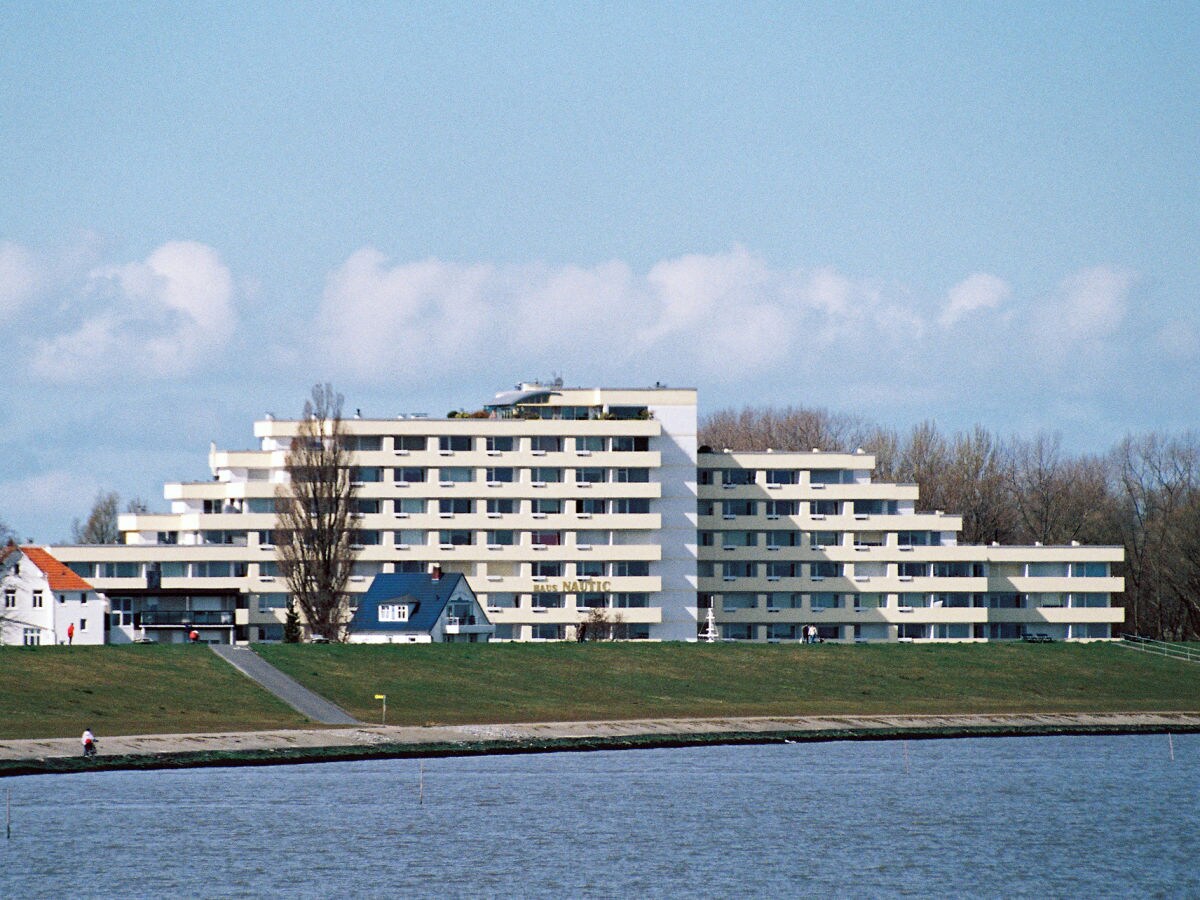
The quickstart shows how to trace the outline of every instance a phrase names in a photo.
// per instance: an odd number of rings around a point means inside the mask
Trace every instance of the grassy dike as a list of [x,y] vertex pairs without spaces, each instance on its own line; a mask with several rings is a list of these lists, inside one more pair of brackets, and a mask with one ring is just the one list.
[[693,717],[801,715],[1184,711],[1200,711],[1200,665],[1166,659],[1105,644],[777,645],[733,644],[548,644],[323,646],[263,645],[256,649],[268,661],[364,721],[378,721],[380,706],[374,694],[388,695],[388,724],[415,725]]
[[310,722],[220,660],[207,647],[138,645],[90,647],[0,647],[0,739],[76,737],[88,726],[100,735],[208,732],[312,727]]
[[[879,645],[625,644],[536,644],[365,646],[259,645],[261,656],[366,722],[379,722],[378,693],[388,694],[388,725],[412,725],[699,717],[1044,712],[1200,711],[1200,666],[1100,644]],[[0,739],[73,737],[88,724],[100,734],[198,733],[315,727],[201,647],[178,646],[0,648]]]

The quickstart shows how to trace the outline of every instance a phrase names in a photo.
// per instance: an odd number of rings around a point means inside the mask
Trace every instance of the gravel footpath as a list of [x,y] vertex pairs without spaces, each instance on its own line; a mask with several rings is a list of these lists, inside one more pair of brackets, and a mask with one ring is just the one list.
[[[367,748],[380,745],[401,745],[417,752],[422,744],[431,745],[561,741],[568,748],[572,741],[631,738],[660,738],[666,743],[701,735],[718,743],[720,735],[762,735],[764,740],[790,738],[801,740],[885,736],[898,729],[929,737],[940,730],[953,735],[986,734],[1007,730],[1017,733],[1188,731],[1200,731],[1200,712],[1142,712],[1138,713],[1079,713],[901,716],[831,716],[673,719],[513,724],[446,725],[417,727],[365,725],[341,728],[225,733],[122,736],[96,735],[101,755],[153,755],[219,751],[296,750],[327,748]],[[79,738],[31,740],[0,740],[0,760],[42,760],[81,755]]]

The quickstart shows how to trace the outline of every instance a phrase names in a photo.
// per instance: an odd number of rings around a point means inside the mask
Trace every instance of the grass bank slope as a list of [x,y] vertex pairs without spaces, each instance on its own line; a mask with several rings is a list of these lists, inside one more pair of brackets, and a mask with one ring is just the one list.
[[40,738],[76,736],[89,726],[100,736],[117,734],[190,733],[312,727],[312,723],[257,686],[214,655],[206,646],[141,646],[0,648],[0,739]]
[[1200,711],[1200,666],[1102,644],[873,645],[627,644],[539,644],[363,646],[260,645],[255,649],[271,663],[364,721],[379,721],[378,692],[388,695],[388,724],[407,725],[555,721],[640,718],[802,715],[1174,711]]

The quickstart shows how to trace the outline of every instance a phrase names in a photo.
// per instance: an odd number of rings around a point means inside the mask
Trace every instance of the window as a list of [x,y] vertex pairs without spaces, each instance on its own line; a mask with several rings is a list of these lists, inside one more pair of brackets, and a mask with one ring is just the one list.
[[247,546],[247,532],[243,531],[215,530],[206,530],[201,532],[201,543],[211,545],[228,545]]
[[755,531],[749,531],[733,530],[722,532],[722,547],[752,547],[757,545],[757,536]]
[[721,502],[722,515],[727,517],[742,516],[751,516],[756,515],[757,509],[757,505],[756,501],[750,500],[727,500]]
[[940,540],[940,538],[935,539],[934,535],[939,533],[926,531],[901,531],[897,533],[897,542],[899,546],[923,546],[936,545]]
[[415,452],[427,450],[427,436],[404,435],[394,437],[394,450],[404,452]]
[[580,561],[576,563],[575,571],[578,578],[601,578],[605,576],[605,563],[600,561]]
[[472,448],[472,437],[467,435],[443,435],[439,437],[439,450],[443,452],[469,452]]
[[839,484],[850,484],[854,483],[854,475],[852,470],[810,470],[809,480],[811,484],[820,484],[824,485]]
[[924,593],[915,593],[909,592],[899,594],[899,606],[903,607],[918,608],[929,608],[932,601],[932,595]]
[[799,636],[799,626],[795,624],[772,623],[767,626],[767,639],[776,641],[783,640],[796,640]]
[[809,533],[809,546],[813,548],[822,548],[840,546],[841,532],[831,531],[814,531]]
[[712,501],[699,500],[697,506],[697,511],[699,516],[711,516],[716,514],[716,504]]
[[493,592],[488,594],[486,602],[488,607],[494,609],[507,609],[516,608],[518,604],[516,593],[508,592]]
[[734,612],[747,609],[755,609],[758,604],[757,594],[753,593],[725,593],[722,598],[722,610],[725,612]]
[[878,593],[863,593],[861,594],[853,595],[853,601],[855,608],[862,609],[872,609],[881,608],[886,606],[886,596]]
[[352,546],[376,546],[382,544],[382,532],[374,529],[356,529],[350,531],[350,541]]
[[486,450],[493,453],[500,452],[511,452],[514,448],[514,438],[511,436],[490,436],[486,438]]
[[508,546],[515,545],[515,532],[511,530],[494,530],[487,532],[487,544],[491,545]]
[[1072,577],[1108,577],[1108,564],[1104,562],[1088,562],[1086,563],[1072,563],[1070,567],[1070,573]]
[[550,592],[542,593],[539,592],[532,595],[532,607],[535,609],[559,609],[565,607],[565,599],[563,593],[554,593]]
[[767,609],[798,609],[802,607],[802,594],[789,592],[773,592],[767,595]]
[[731,468],[721,470],[722,474],[722,485],[736,485],[740,486],[751,485],[755,483],[756,475],[756,470],[750,469],[738,469]]
[[898,504],[896,500],[867,499],[853,501],[853,510],[855,515],[896,515],[898,510]]
[[644,452],[649,450],[649,438],[644,436],[617,436],[612,439],[612,450],[615,452]]
[[410,608],[409,604],[395,603],[389,603],[378,605],[378,620],[381,622],[406,622],[409,620]]
[[394,509],[396,514],[400,516],[419,515],[424,514],[426,510],[426,500],[422,498],[402,498],[394,501]]
[[799,470],[789,469],[774,469],[766,471],[766,480],[768,484],[783,485],[792,485],[799,484]]
[[973,576],[977,564],[973,564],[969,562],[935,562],[932,566],[932,573],[933,577],[953,577],[960,578]]
[[722,571],[722,577],[726,579],[741,578],[751,578],[757,576],[757,564],[750,561],[731,561],[722,563],[721,567]]
[[843,595],[839,593],[817,592],[810,595],[810,605],[813,610],[819,610],[839,608],[843,608],[845,604]]
[[786,500],[782,501],[766,501],[766,515],[770,518],[776,518],[786,516],[795,516],[799,514],[799,501],[793,500]]
[[466,467],[442,467],[439,471],[439,480],[443,482],[448,482],[461,483],[474,481],[475,475],[474,469]]
[[582,467],[576,469],[575,478],[576,482],[581,484],[585,483],[589,484],[604,483],[607,479],[607,471],[602,467]]
[[621,561],[613,562],[611,568],[612,575],[615,577],[646,577],[650,574],[648,561],[641,561],[627,560]]
[[611,543],[611,532],[606,530],[580,530],[576,532],[576,545],[607,545]]
[[561,468],[549,467],[534,467],[530,469],[532,483],[561,483],[563,479],[563,471]]
[[191,577],[198,578],[215,578],[244,577],[247,572],[247,564],[243,562],[217,561],[209,561],[205,562],[191,562]]
[[40,590],[34,590],[32,593],[32,608],[43,608],[43,592]]
[[810,564],[811,572],[811,576],[824,578],[833,577],[841,577],[843,573],[843,564],[839,562],[825,561],[818,561]]
[[536,624],[531,627],[531,640],[563,640],[563,626],[559,625],[541,624]]
[[922,562],[901,562],[898,566],[898,575],[901,577],[913,578],[914,577],[927,577],[929,569],[929,564]]
[[816,500],[810,502],[810,514],[814,516],[821,516],[838,515],[840,511],[840,501],[832,500]]
[[369,452],[380,451],[382,448],[382,437],[375,435],[349,435],[343,437],[343,443],[346,449],[350,451]]
[[355,498],[351,503],[351,513],[368,514],[378,514],[381,510],[381,501],[377,499]]
[[766,538],[766,544],[768,548],[788,547],[799,546],[803,532],[787,530],[775,530],[765,532]]
[[606,438],[599,436],[581,436],[575,438],[575,448],[577,453],[591,453],[604,451]]
[[263,514],[274,514],[277,510],[275,498],[247,498],[245,505],[246,511],[250,513]]
[[39,629],[32,627],[27,627],[23,629],[23,646],[39,646],[41,642]]
[[1069,563],[1050,562],[1032,562],[1027,565],[1027,575],[1030,577],[1068,577],[1070,568]]
[[562,543],[562,532],[555,530],[539,530],[531,532],[531,544],[535,545],[550,546],[560,546]]
[[606,595],[602,593],[584,593],[577,595],[577,607],[586,608],[605,608],[606,604]]
[[540,561],[531,563],[531,572],[534,577],[551,578],[561,578],[564,570],[564,564],[560,561]]
[[591,498],[583,498],[576,501],[576,512],[580,515],[601,515],[607,513],[607,501],[603,499]]
[[561,452],[563,448],[563,438],[559,436],[538,435],[531,438],[531,451],[536,452],[548,453],[551,452]]
[[619,483],[649,483],[649,469],[641,467],[627,467],[613,469],[613,481]]
[[82,631],[86,630],[87,626],[87,620],[82,617],[79,621],[79,630]]
[[721,627],[722,638],[726,640],[753,640],[756,626],[749,624],[723,624]]
[[422,483],[426,481],[427,475],[427,470],[422,467],[396,467],[394,474],[394,479],[395,483]]
[[510,467],[488,467],[485,473],[486,481],[493,484],[504,483],[513,483],[515,480],[515,469]]
[[469,514],[473,512],[474,502],[471,498],[442,498],[438,500],[439,513],[444,515]]
[[800,574],[801,568],[799,563],[787,562],[777,562],[773,561],[767,563],[767,577],[770,579],[776,579],[797,577]]
[[113,578],[136,578],[142,576],[142,563],[133,562],[97,563],[98,571],[98,577]]
[[467,546],[474,544],[474,532],[463,529],[442,529],[439,534],[439,543],[444,546]]
[[612,501],[612,512],[615,514],[648,514],[650,511],[650,500],[647,498],[617,498]]
[[699,485],[707,486],[714,484],[714,470],[702,468],[698,472],[698,481]]
[[352,482],[377,483],[382,480],[383,469],[379,467],[371,467],[358,466],[350,468],[349,476]]
[[4,604],[5,608],[11,609],[16,607],[16,593],[15,589],[10,588],[4,590]]
[[510,498],[488,499],[486,510],[489,515],[495,515],[512,514],[515,510],[515,500]]

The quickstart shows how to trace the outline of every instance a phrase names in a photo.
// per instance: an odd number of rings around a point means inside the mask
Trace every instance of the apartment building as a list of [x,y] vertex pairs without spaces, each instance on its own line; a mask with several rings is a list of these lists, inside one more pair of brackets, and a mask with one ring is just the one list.
[[1112,606],[1112,595],[1123,590],[1123,579],[1112,575],[1112,566],[1123,560],[1123,548],[1086,546],[1035,547],[959,545],[960,517],[940,511],[917,512],[918,485],[872,483],[873,457],[864,453],[713,453],[702,447],[699,456],[699,608],[712,607],[721,638],[766,641],[801,641],[810,625],[822,640],[861,641],[930,640],[992,640],[1042,636],[1052,640],[1107,639],[1124,618],[1124,609]]
[[[439,419],[416,414],[345,420],[357,490],[353,514],[356,557],[349,587],[352,598],[366,592],[376,574],[441,572],[463,575],[486,610],[497,640],[569,640],[598,608],[631,639],[694,640],[710,606],[723,639],[799,641],[811,625],[824,640],[995,640],[1040,635],[1063,640],[1107,638],[1124,615],[1110,600],[1124,585],[1110,568],[1122,559],[1121,547],[984,547],[958,544],[961,519],[943,512],[917,512],[918,485],[872,483],[873,457],[864,453],[697,452],[697,392],[678,388],[578,388],[530,383],[500,394],[477,409]],[[287,481],[285,454],[301,423],[268,416],[254,424],[257,450],[209,450],[209,480],[165,485],[170,513],[122,515],[123,545],[56,547],[52,552],[110,597],[110,640],[184,641],[192,629],[211,642],[281,639],[288,592],[276,558],[274,500]]]
[[[387,419],[350,418],[344,422],[353,456],[357,494],[354,511],[356,560],[349,588],[353,596],[366,590],[375,574],[429,572],[436,563],[444,573],[466,575],[502,640],[556,640],[573,638],[576,624],[602,606],[630,638],[691,641],[696,636],[696,391],[666,388],[597,389],[525,384],[501,393],[481,408],[443,419],[411,414]],[[300,422],[267,417],[253,426],[260,447],[245,451],[209,450],[210,480],[165,485],[170,513],[122,515],[123,545],[56,548],[75,570],[106,590],[121,624],[113,639],[183,641],[193,627],[210,641],[266,640],[280,638],[288,590],[275,556],[275,492],[288,481],[284,458]]]

